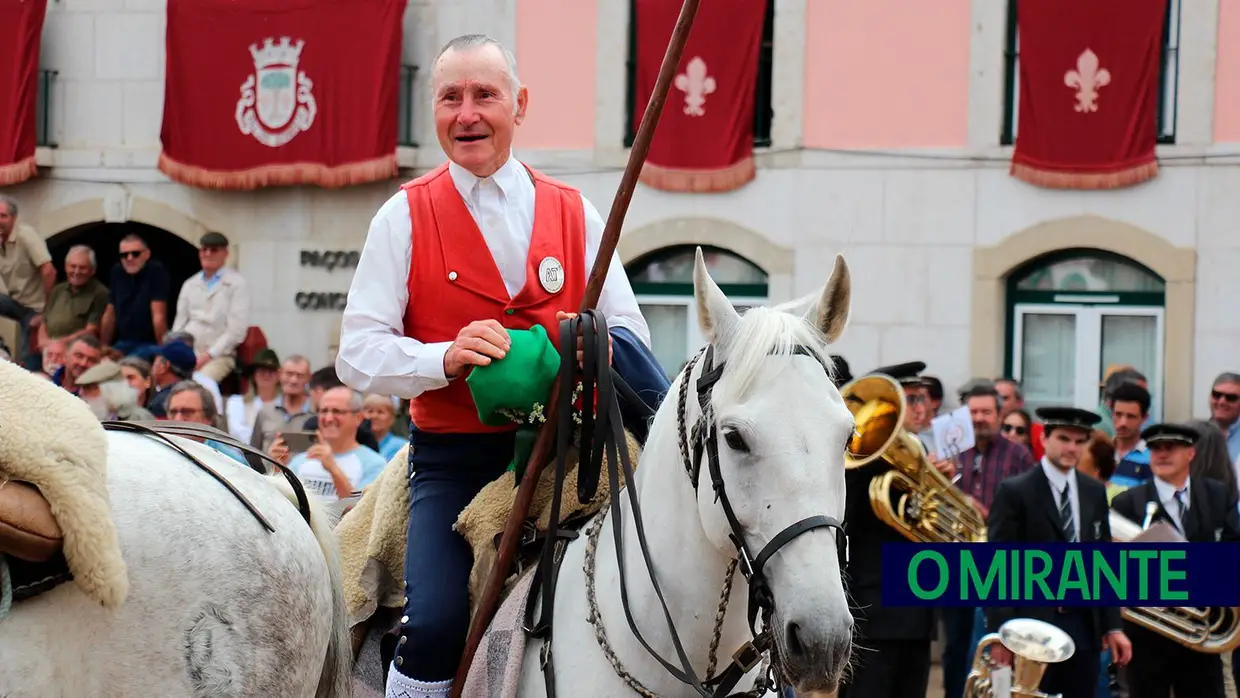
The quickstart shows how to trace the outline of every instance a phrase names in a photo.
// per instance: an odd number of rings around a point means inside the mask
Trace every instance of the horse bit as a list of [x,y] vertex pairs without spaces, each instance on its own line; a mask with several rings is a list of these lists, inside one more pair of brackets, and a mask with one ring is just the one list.
[[[769,653],[776,653],[771,623],[776,603],[764,573],[767,562],[790,541],[814,529],[835,529],[842,569],[846,556],[846,536],[840,520],[824,515],[811,516],[787,526],[754,556],[728,497],[720,469],[717,424],[710,417],[711,392],[724,373],[725,363],[713,366],[714,350],[710,343],[683,367],[677,407],[679,442],[686,472],[696,493],[699,484],[702,458],[705,454],[712,488],[731,529],[729,536],[738,553],[730,565],[717,618],[708,671],[712,670],[734,571],[738,566],[749,587],[747,620],[753,639],[737,649],[725,671],[703,682],[694,671],[675,628],[649,554],[640,507],[633,485],[633,474],[620,417],[617,394],[641,402],[608,365],[608,333],[605,318],[594,309],[561,322],[561,391],[571,397],[572,367],[575,363],[574,340],[580,330],[583,348],[583,405],[590,407],[597,381],[597,426],[589,409],[583,409],[578,484],[580,502],[592,498],[601,472],[603,451],[607,452],[610,499],[606,514],[611,516],[622,604],[628,626],[642,647],[676,679],[693,687],[702,698],[718,698],[753,695],[783,687],[776,661],[747,695],[728,692]],[[547,542],[535,574],[534,586],[542,586],[542,616],[538,625],[532,625],[533,599],[540,594],[531,594],[525,627],[530,636],[544,639],[541,656],[548,698],[555,698],[551,627],[555,580],[565,546],[577,533],[558,529],[560,495],[565,471],[572,407],[565,402],[561,407],[556,479]],[[622,470],[643,559],[681,667],[676,667],[652,648],[638,629],[630,611],[623,550],[618,470]],[[696,384],[701,415],[690,435],[686,432],[688,384],[698,360],[704,363]],[[622,669],[613,654],[608,656],[615,670],[638,694],[653,695]],[[605,515],[599,515],[591,525],[587,562],[592,561],[596,537]],[[604,652],[609,653],[596,609],[589,617]],[[808,348],[797,344],[790,353],[822,360]],[[592,570],[588,570],[589,597],[593,599]],[[604,435],[600,442],[592,441],[595,427]],[[648,416],[655,411],[641,403]],[[756,628],[761,613],[762,631]],[[590,469],[584,469],[587,453]]]

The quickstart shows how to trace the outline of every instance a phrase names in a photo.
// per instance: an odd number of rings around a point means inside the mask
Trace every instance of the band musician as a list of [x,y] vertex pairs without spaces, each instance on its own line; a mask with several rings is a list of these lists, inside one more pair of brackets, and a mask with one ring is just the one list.
[[[881,548],[884,543],[908,543],[908,539],[875,516],[868,493],[870,480],[892,467],[881,458],[862,467],[846,470],[845,526],[849,539],[849,557],[846,574],[855,624],[857,645],[866,649],[854,652],[851,674],[840,687],[839,698],[925,698],[929,681],[932,637],[935,617],[933,607],[883,608],[881,595]],[[872,373],[892,377],[904,388],[907,404],[903,428],[915,436],[925,407],[925,387],[919,375],[926,367],[921,361],[876,369]]]
[[[1077,473],[1076,467],[1100,418],[1095,412],[1069,407],[1043,407],[1035,412],[1044,425],[1044,455],[1039,466],[998,483],[988,518],[988,541],[995,543],[1109,542],[1111,538],[1106,490],[1101,482]],[[1070,659],[1049,665],[1039,688],[1045,693],[1061,693],[1063,698],[1093,698],[1096,694],[1102,648],[1108,648],[1116,664],[1124,667],[1131,657],[1132,647],[1122,628],[1119,608],[1065,607],[994,607],[986,610],[987,628],[991,633],[1009,619],[1024,617],[1039,619],[1061,628],[1074,640],[1076,650]],[[1010,666],[1012,654],[1000,645],[990,650],[993,663]]]
[[[1145,525],[1149,503],[1157,505],[1149,523],[1164,521],[1171,524],[1190,542],[1240,542],[1240,522],[1237,515],[1236,494],[1221,483],[1206,478],[1192,479],[1189,474],[1199,433],[1190,427],[1173,424],[1154,424],[1140,434],[1149,451],[1149,464],[1153,478],[1116,496],[1112,504],[1115,511],[1138,525]],[[1132,640],[1133,662],[1127,669],[1130,698],[1169,698],[1173,689],[1176,696],[1192,696],[1196,698],[1224,698],[1222,655],[1194,651],[1150,630],[1125,621],[1125,628]]]

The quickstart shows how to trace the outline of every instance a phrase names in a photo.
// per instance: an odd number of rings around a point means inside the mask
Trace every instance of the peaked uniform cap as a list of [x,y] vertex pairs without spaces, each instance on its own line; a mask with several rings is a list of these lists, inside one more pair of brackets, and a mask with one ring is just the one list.
[[560,366],[560,357],[542,325],[535,325],[529,330],[508,330],[511,346],[503,359],[493,360],[488,366],[474,366],[467,377],[466,381],[478,412],[479,421],[488,426],[503,426],[513,424],[513,420],[503,414],[501,410],[529,414],[536,404],[545,406]]
[[924,362],[917,361],[876,368],[870,374],[880,374],[888,376],[894,379],[902,385],[921,385],[923,382],[919,374],[926,369],[926,365]]
[[1149,426],[1141,432],[1141,438],[1149,445],[1160,443],[1173,443],[1185,445],[1194,445],[1200,436],[1196,430],[1190,427],[1178,424],[1168,423],[1160,423]]
[[1102,421],[1101,416],[1091,411],[1073,407],[1043,407],[1035,410],[1036,417],[1043,422],[1044,430],[1048,432],[1055,427],[1067,427],[1076,428],[1088,431],[1092,431],[1095,425]]

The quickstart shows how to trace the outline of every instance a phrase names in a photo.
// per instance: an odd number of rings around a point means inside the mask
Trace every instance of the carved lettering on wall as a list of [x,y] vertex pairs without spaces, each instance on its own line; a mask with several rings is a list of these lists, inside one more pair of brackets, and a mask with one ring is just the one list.
[[354,250],[300,250],[300,263],[301,267],[321,268],[331,272],[337,269],[355,269],[360,259],[360,251]]
[[347,292],[313,292],[303,291],[297,293],[295,297],[295,306],[301,310],[315,310],[344,311],[347,301]]

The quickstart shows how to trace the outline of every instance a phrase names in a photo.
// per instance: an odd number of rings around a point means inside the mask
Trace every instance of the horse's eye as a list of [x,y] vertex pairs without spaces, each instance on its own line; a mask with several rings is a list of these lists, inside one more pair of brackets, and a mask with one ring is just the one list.
[[731,428],[724,429],[724,439],[729,448],[739,452],[745,453],[749,453],[749,448],[743,437],[738,430]]

